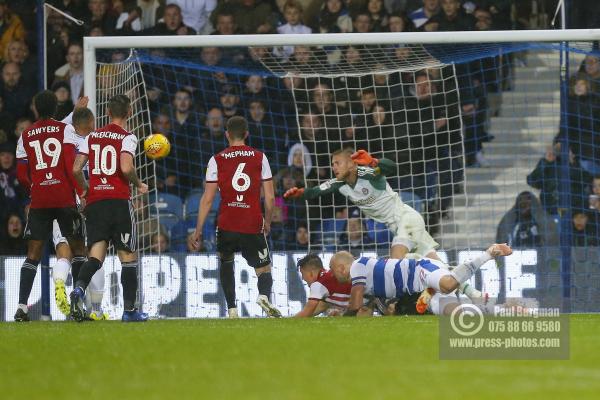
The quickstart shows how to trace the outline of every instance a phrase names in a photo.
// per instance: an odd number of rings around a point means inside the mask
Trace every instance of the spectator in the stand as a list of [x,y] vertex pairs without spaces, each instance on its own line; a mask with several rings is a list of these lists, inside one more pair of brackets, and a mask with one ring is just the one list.
[[297,144],[292,145],[288,153],[287,163],[289,168],[294,171],[298,171],[302,173],[305,179],[312,171],[312,161],[307,147],[300,143],[295,143]]
[[224,1],[219,3],[210,18],[214,25],[216,22],[216,16],[225,10],[233,14],[241,34],[272,33],[276,25],[277,18],[273,12],[271,5],[267,1],[255,0],[233,0],[228,2]]
[[412,12],[409,16],[413,23],[416,28],[421,28],[431,19],[437,15],[441,12],[440,0],[423,0],[423,7],[420,8]]
[[140,7],[142,13],[141,16],[142,27],[144,30],[155,26],[157,21],[157,12],[160,7],[160,0],[137,0],[137,6]]
[[306,251],[308,250],[310,237],[308,229],[306,222],[300,222],[296,229],[295,236],[295,240],[293,245],[289,246],[289,250]]
[[172,149],[173,153],[169,158],[172,164],[169,169],[176,172],[178,180],[177,190],[177,194],[182,197],[193,187],[199,187],[201,177],[197,172],[201,169],[197,154],[197,150],[200,146],[198,131],[200,125],[196,113],[192,111],[193,107],[192,94],[187,90],[182,88],[176,92],[173,100],[174,110],[174,118],[172,118],[173,134],[173,145]]
[[597,237],[600,237],[600,177],[594,177],[592,183],[592,191],[589,197],[588,203],[589,215],[590,221]]
[[489,11],[482,9],[476,9],[473,14],[476,20],[475,25],[476,30],[483,31],[491,30],[493,26],[493,22],[492,15]]
[[528,248],[546,246],[554,246],[558,244],[558,230],[556,222],[548,215],[540,205],[538,200],[533,193],[524,191],[517,196],[515,204],[502,218],[497,229],[496,242],[501,243],[507,243],[514,248]]
[[4,61],[5,50],[9,43],[14,40],[25,40],[26,36],[25,28],[20,18],[11,12],[7,4],[6,0],[0,0],[0,57],[2,57],[2,61]]
[[[283,11],[286,24],[282,25],[277,28],[277,33],[282,34],[308,34],[312,33],[312,29],[302,24],[302,14],[303,10],[301,4],[295,0],[286,0]],[[281,47],[274,48],[274,55],[285,60],[287,60],[294,52],[294,46],[285,46]]]
[[166,233],[161,232],[157,232],[159,233],[154,233],[151,237],[151,247],[150,251],[153,253],[164,253],[169,251],[170,244],[169,243],[169,238]]
[[287,250],[286,245],[289,240],[288,233],[286,227],[282,208],[276,205],[273,209],[271,228],[269,236],[270,241],[272,249],[283,251]]
[[79,19],[83,18],[86,12],[86,2],[74,0],[51,0],[46,2],[74,17]]
[[[600,175],[600,137],[597,133],[600,128],[600,124],[597,119],[600,110],[599,105],[594,96],[592,91],[590,81],[582,74],[580,73],[570,79],[569,95],[567,106],[567,133],[571,147],[581,166],[592,175]],[[560,133],[564,136],[564,131]]]
[[28,115],[30,105],[35,89],[31,85],[31,80],[27,77],[22,77],[19,65],[15,63],[7,63],[2,68],[2,83],[0,86],[0,95],[4,100],[4,109],[8,112],[15,118],[19,118]]
[[258,100],[267,103],[265,102],[276,100],[274,99],[269,99],[268,94],[267,96],[264,79],[261,75],[250,75],[247,79],[245,83],[245,87],[244,91],[243,96],[247,103],[254,100]]
[[474,30],[475,26],[475,20],[473,16],[469,14],[466,14],[462,8],[459,0],[441,0],[441,4],[442,12],[436,15],[429,20],[429,22],[437,23],[437,31],[467,31]]
[[73,111],[74,103],[72,102],[70,88],[67,82],[63,81],[57,81],[52,85],[51,89],[55,94],[57,98],[58,103],[57,110],[55,114],[55,119],[60,120],[64,118]]
[[37,71],[37,64],[35,60],[30,57],[29,50],[25,42],[21,40],[13,40],[6,46],[3,63],[7,63],[12,62],[16,63],[20,66],[22,74],[29,77],[34,77]]
[[217,5],[217,0],[196,0],[192,1],[186,0],[167,0],[167,4],[175,4],[179,6],[183,17],[183,21],[185,25],[190,27],[195,30],[198,34],[208,34],[213,30],[209,18],[211,14]]
[[19,137],[20,137],[24,130],[28,129],[33,123],[33,120],[29,117],[20,117],[16,122],[14,130],[15,141],[17,141]]
[[599,244],[595,228],[591,222],[587,213],[583,211],[575,211],[572,215],[572,246],[580,247],[597,246]]
[[[157,181],[158,190],[165,193],[174,194],[178,194],[178,174],[176,160],[173,158],[177,149],[172,148],[172,152],[169,157],[156,161]],[[172,133],[170,116],[165,112],[160,112],[152,118],[152,132],[162,134],[165,136],[174,144],[174,139]]]
[[600,93],[600,57],[593,55],[587,55],[584,60],[580,71],[584,73],[587,78],[591,83],[593,93]]
[[27,241],[23,239],[24,225],[20,216],[16,213],[10,213],[7,218],[1,220],[4,222],[2,235],[0,235],[0,255],[22,256],[27,254]]
[[83,96],[83,84],[84,80],[83,73],[83,49],[81,43],[73,42],[68,47],[66,59],[67,63],[55,71],[55,81],[64,81],[68,83],[71,91],[71,101],[75,104],[80,97]]
[[371,19],[371,32],[384,32],[388,30],[388,25],[389,21],[387,12],[384,6],[383,0],[367,0],[367,11],[369,12]]
[[211,155],[220,152],[224,148],[226,141],[224,134],[225,124],[223,113],[220,108],[214,107],[207,112],[205,124],[205,131],[203,134],[203,140],[208,140],[212,144],[218,146],[218,151],[216,147],[215,149],[210,149]]
[[338,246],[340,250],[348,251],[357,257],[365,250],[373,248],[373,243],[371,239],[367,234],[367,230],[361,218],[361,214],[359,208],[353,208],[348,211],[348,217],[344,229],[345,232],[341,234],[338,242]]
[[164,22],[158,23],[153,27],[145,30],[140,33],[143,35],[193,35],[197,32],[192,28],[184,24],[181,9],[177,4],[170,4],[165,7],[163,19]]
[[7,142],[0,145],[0,203],[1,207],[0,214],[0,219],[6,218],[8,212],[14,212],[21,213],[27,198],[26,193],[18,183],[14,152],[15,148],[12,143]]
[[234,14],[227,10],[222,10],[216,17],[216,21],[215,30],[213,34],[227,35],[231,35],[236,34],[238,29],[235,20]]
[[116,23],[116,30],[130,31],[134,32],[138,32],[142,30],[142,22],[141,18],[142,14],[142,10],[139,6],[130,5],[126,10],[123,6],[122,1],[119,11],[116,10],[117,2],[113,1],[113,11],[117,11],[118,17]]
[[327,179],[330,175],[329,169],[330,159],[330,153],[325,131],[323,128],[323,124],[320,116],[311,113],[302,115],[300,122],[300,131],[303,144],[307,147],[309,154],[313,155],[313,164],[317,169],[317,178],[319,182]]
[[[527,177],[527,183],[532,187],[540,190],[540,201],[545,210],[552,215],[558,215],[558,210],[560,198],[561,184],[561,167],[560,149],[561,145],[559,142],[555,142],[554,146],[549,148],[544,157],[540,159],[535,169]],[[592,179],[591,175],[582,169],[573,153],[569,150],[569,164],[568,169],[571,186],[570,190],[571,202],[570,207],[576,209],[580,209],[584,208],[588,199],[589,185]]]
[[408,32],[413,31],[416,29],[413,22],[408,17],[404,12],[397,12],[389,15],[388,30],[391,32]]
[[279,139],[274,128],[274,123],[270,114],[266,113],[266,106],[264,102],[257,98],[250,101],[247,108],[249,116],[248,120],[249,124],[249,132],[253,132],[249,137],[249,146],[260,149],[264,152],[273,165],[277,166],[282,162],[282,153],[281,149],[284,143],[284,138]]
[[234,116],[242,116],[243,111],[239,107],[240,100],[237,89],[234,85],[225,84],[221,89],[220,102],[223,113],[225,118],[228,119]]
[[342,0],[326,0],[323,4],[317,19],[317,26],[315,26],[314,30],[320,33],[345,33],[352,32],[352,20],[344,3]]
[[13,148],[16,148],[16,144],[19,137],[11,137],[10,133],[15,129],[15,118],[10,112],[5,109],[4,100],[0,95],[0,131],[4,131],[7,135],[7,141],[13,144]]
[[330,86],[324,83],[319,83],[312,89],[313,113],[319,115],[323,118],[328,140],[330,141],[332,149],[340,147],[341,135],[340,129],[348,127],[351,125],[348,114],[344,107],[338,106],[333,100],[333,92]]
[[[493,30],[510,30],[512,26],[511,15],[513,3],[517,3],[510,0],[478,0],[474,3],[481,9],[489,12],[493,20]],[[575,9],[575,6],[569,7]]]
[[107,0],[89,0],[88,7],[88,14],[83,18],[89,33],[89,29],[93,26],[96,25],[100,27],[105,35],[111,35],[114,33],[116,26],[116,18],[109,14]]
[[372,32],[372,22],[370,13],[367,11],[362,11],[358,13],[353,17],[353,32],[358,33],[365,33]]

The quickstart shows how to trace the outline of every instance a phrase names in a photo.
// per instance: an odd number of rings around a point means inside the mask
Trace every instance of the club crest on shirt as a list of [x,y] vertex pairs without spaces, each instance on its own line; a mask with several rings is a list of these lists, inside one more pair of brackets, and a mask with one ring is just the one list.
[[369,190],[366,188],[362,188],[362,192],[365,196],[366,195],[369,193]]

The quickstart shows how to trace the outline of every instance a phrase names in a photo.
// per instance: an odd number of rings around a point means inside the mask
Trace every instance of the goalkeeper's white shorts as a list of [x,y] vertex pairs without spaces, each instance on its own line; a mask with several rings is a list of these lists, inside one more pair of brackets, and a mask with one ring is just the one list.
[[458,306],[462,304],[471,304],[472,302],[466,295],[462,294],[458,294],[454,292],[447,294],[436,292],[431,298],[429,304],[429,309],[433,314],[438,315],[448,315]]
[[439,247],[439,245],[426,230],[423,218],[415,209],[403,203],[400,210],[396,213],[394,222],[387,226],[393,234],[392,246],[397,245],[402,245],[406,247],[411,251],[419,254],[424,257],[429,253]]

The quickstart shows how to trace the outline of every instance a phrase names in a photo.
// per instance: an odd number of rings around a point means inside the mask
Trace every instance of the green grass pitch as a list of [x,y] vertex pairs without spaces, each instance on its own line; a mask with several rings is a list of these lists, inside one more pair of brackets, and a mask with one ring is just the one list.
[[600,399],[600,315],[572,315],[571,320],[571,360],[558,361],[439,361],[438,356],[438,323],[435,317],[338,318],[319,318],[308,320],[278,319],[204,320],[159,320],[141,324],[123,324],[119,322],[0,324],[0,399],[279,399],[528,399]]

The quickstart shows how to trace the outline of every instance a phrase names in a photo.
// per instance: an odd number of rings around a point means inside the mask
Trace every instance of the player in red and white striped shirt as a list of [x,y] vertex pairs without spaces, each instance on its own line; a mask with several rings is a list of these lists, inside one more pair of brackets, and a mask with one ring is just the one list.
[[349,283],[342,283],[338,282],[332,272],[325,270],[321,258],[315,254],[309,254],[298,261],[299,269],[303,280],[310,286],[310,292],[308,300],[304,307],[295,317],[311,317],[322,313],[331,308],[342,311],[347,308],[352,285]]

